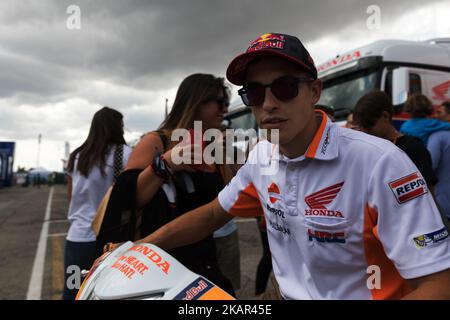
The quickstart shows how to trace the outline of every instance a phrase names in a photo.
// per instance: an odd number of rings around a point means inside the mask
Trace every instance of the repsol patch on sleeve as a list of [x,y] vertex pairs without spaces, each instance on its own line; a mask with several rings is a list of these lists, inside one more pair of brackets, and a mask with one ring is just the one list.
[[397,200],[400,205],[408,201],[423,195],[427,193],[428,189],[425,181],[418,172],[416,172],[395,180],[389,183],[389,186]]

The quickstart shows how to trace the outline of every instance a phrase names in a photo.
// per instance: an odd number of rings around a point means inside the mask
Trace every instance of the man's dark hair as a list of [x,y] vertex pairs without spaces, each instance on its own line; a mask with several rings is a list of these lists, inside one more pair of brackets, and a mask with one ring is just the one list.
[[384,111],[388,112],[390,119],[392,119],[393,111],[393,106],[388,95],[384,92],[380,91],[373,91],[368,93],[359,99],[354,109],[353,116],[353,120],[357,125],[362,127],[368,129],[374,126],[376,122],[382,115]]
[[433,110],[432,103],[425,95],[418,93],[409,96],[405,104],[405,111],[410,114],[412,118],[424,118],[432,114]]

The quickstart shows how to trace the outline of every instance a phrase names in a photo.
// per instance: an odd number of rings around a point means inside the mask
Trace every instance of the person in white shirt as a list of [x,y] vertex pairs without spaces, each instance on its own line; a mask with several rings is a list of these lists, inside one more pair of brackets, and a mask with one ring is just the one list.
[[260,128],[269,130],[268,139],[272,140],[278,131],[278,143],[274,144],[267,140],[259,142],[251,152],[246,163],[215,200],[176,219],[138,242],[149,242],[166,249],[193,242],[225,224],[234,216],[265,215],[274,273],[283,299],[450,299],[450,242],[440,214],[421,174],[405,153],[388,141],[336,125],[320,110],[315,111],[314,106],[320,99],[322,85],[312,58],[298,38],[283,34],[264,34],[252,42],[247,50],[232,61],[227,70],[227,78],[232,84],[244,86],[239,91],[244,103],[251,108]]
[[93,117],[88,137],[85,142],[71,153],[67,167],[69,207],[68,216],[70,227],[66,238],[64,263],[65,267],[65,281],[63,295],[63,300],[74,300],[77,292],[77,288],[70,288],[71,284],[66,283],[70,276],[70,266],[77,266],[81,269],[89,269],[95,260],[95,243],[96,237],[91,227],[97,208],[105,194],[122,168],[126,165],[131,149],[126,143],[123,137],[123,117],[121,113],[109,107],[105,107],[97,111]]

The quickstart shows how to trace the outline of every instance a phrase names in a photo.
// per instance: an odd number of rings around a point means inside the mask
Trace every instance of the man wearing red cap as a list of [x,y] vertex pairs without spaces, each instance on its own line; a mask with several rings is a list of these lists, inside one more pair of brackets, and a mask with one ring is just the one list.
[[[279,142],[275,145],[266,140],[259,142],[251,152],[247,162],[213,202],[183,215],[139,242],[149,242],[166,249],[194,242],[214,231],[235,216],[252,216],[264,213],[273,263],[273,269],[284,299],[387,299],[412,298],[450,299],[450,244],[447,230],[420,173],[408,157],[390,142],[333,124],[322,111],[313,109],[320,97],[322,85],[312,58],[298,38],[282,34],[264,34],[251,43],[246,52],[234,59],[228,67],[227,76],[230,82],[242,86],[239,93],[244,103],[251,107],[260,128],[269,130],[269,141],[278,133]],[[263,170],[266,163],[277,163],[276,170]]]

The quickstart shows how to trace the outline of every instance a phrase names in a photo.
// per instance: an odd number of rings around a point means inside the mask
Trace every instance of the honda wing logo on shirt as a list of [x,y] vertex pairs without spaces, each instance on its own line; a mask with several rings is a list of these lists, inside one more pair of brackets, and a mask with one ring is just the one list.
[[321,217],[340,218],[344,218],[344,215],[339,211],[330,210],[325,206],[331,203],[335,199],[342,188],[344,181],[325,188],[305,197],[305,201],[309,208],[305,210],[305,217]]

